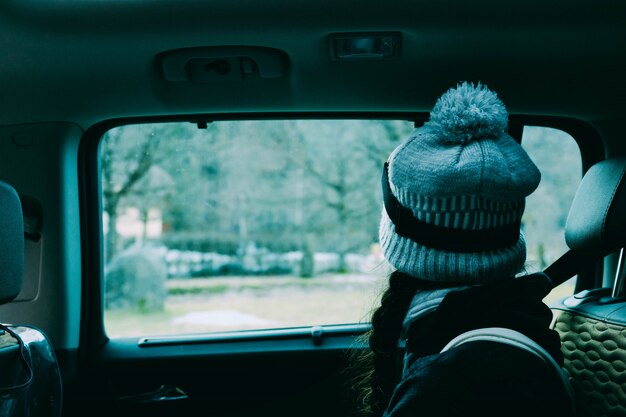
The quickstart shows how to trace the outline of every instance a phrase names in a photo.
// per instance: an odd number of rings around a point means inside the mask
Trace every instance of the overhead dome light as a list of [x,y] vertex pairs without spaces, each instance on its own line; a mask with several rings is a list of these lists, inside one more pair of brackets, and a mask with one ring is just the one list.
[[341,61],[393,59],[399,57],[400,43],[400,33],[394,32],[389,32],[385,33],[357,33],[333,34],[329,36],[331,59]]

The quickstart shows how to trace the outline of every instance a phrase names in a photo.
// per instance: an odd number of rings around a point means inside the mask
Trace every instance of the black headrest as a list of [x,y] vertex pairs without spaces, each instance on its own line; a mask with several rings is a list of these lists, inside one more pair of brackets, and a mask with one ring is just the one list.
[[22,287],[24,263],[24,240],[23,215],[19,198],[17,193],[14,188],[0,180],[0,304],[7,303],[17,296]]
[[626,165],[626,157],[606,159],[591,167],[584,177],[580,184],[569,213],[566,226],[565,236],[566,242],[572,251],[593,255],[604,255],[626,246],[626,187],[625,183]]

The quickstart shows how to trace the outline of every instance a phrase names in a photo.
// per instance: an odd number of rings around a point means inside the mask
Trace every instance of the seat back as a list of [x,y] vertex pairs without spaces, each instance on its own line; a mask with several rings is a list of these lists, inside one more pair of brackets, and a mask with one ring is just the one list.
[[[442,353],[448,350],[452,349],[469,342],[486,341],[494,343],[502,343],[520,349],[533,355],[540,359],[547,367],[551,369],[561,382],[564,390],[566,392],[571,404],[571,414],[575,413],[575,399],[572,385],[568,376],[554,359],[543,347],[533,340],[521,333],[512,329],[497,327],[474,329],[456,337],[452,340],[442,349]],[[570,413],[565,414],[570,415]]]
[[[560,335],[564,357],[564,367],[571,381],[575,396],[578,416],[626,416],[626,302],[624,295],[609,288],[604,288],[582,292],[551,306],[555,314],[554,328]],[[602,162],[592,167],[583,178],[571,207],[566,226],[566,241],[571,250],[567,259],[570,264],[577,264],[576,259],[599,260],[605,255],[621,248],[626,244],[626,158],[614,158]],[[621,288],[624,273],[619,271],[614,288]],[[617,270],[624,270],[623,258]],[[568,268],[554,268],[554,270],[563,270]]]
[[[0,417],[19,416],[61,416],[62,386],[59,370],[52,346],[46,336],[38,329],[23,325],[0,325],[0,400]],[[0,180],[0,304],[8,303],[16,297],[22,288],[24,264],[24,236],[23,215],[19,198],[15,190]]]

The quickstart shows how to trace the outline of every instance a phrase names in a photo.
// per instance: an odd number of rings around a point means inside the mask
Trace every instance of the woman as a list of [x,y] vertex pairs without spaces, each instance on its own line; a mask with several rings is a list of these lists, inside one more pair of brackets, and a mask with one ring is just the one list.
[[[414,131],[407,141],[394,150],[385,165],[382,179],[384,206],[380,228],[380,244],[386,258],[395,269],[389,279],[389,287],[382,296],[381,305],[373,314],[369,345],[371,349],[361,361],[368,369],[360,383],[363,411],[370,416],[441,416],[571,415],[571,400],[555,363],[563,362],[558,335],[549,328],[551,313],[541,300],[551,289],[551,282],[543,273],[514,278],[522,270],[526,257],[526,245],[520,229],[525,199],[539,185],[540,173],[523,149],[506,133],[508,115],[497,95],[482,85],[463,83],[445,93],[437,102],[427,123]],[[529,343],[545,354],[555,367],[528,351],[510,344],[479,340],[442,351],[452,339],[470,330],[493,328],[531,339]],[[407,346],[404,357],[398,354],[398,344]]]

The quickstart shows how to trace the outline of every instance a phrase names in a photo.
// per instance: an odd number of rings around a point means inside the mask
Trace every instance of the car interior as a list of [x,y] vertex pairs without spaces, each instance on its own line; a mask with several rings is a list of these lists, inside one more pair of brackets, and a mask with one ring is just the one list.
[[[0,336],[0,362],[9,372],[0,379],[0,415],[127,416],[356,415],[350,370],[352,350],[364,349],[369,317],[387,273],[375,241],[381,206],[379,178],[387,154],[415,127],[423,125],[437,97],[461,81],[482,83],[498,93],[510,113],[508,131],[536,160],[546,185],[528,203],[524,226],[529,240],[529,269],[545,270],[556,286],[549,301],[579,416],[626,416],[626,214],[626,142],[623,137],[626,108],[626,6],[618,2],[523,2],[307,1],[293,2],[137,0],[64,1],[6,0],[0,4],[0,211],[0,321],[6,325]],[[38,359],[36,369],[14,367]],[[28,413],[27,396],[40,399]]]

